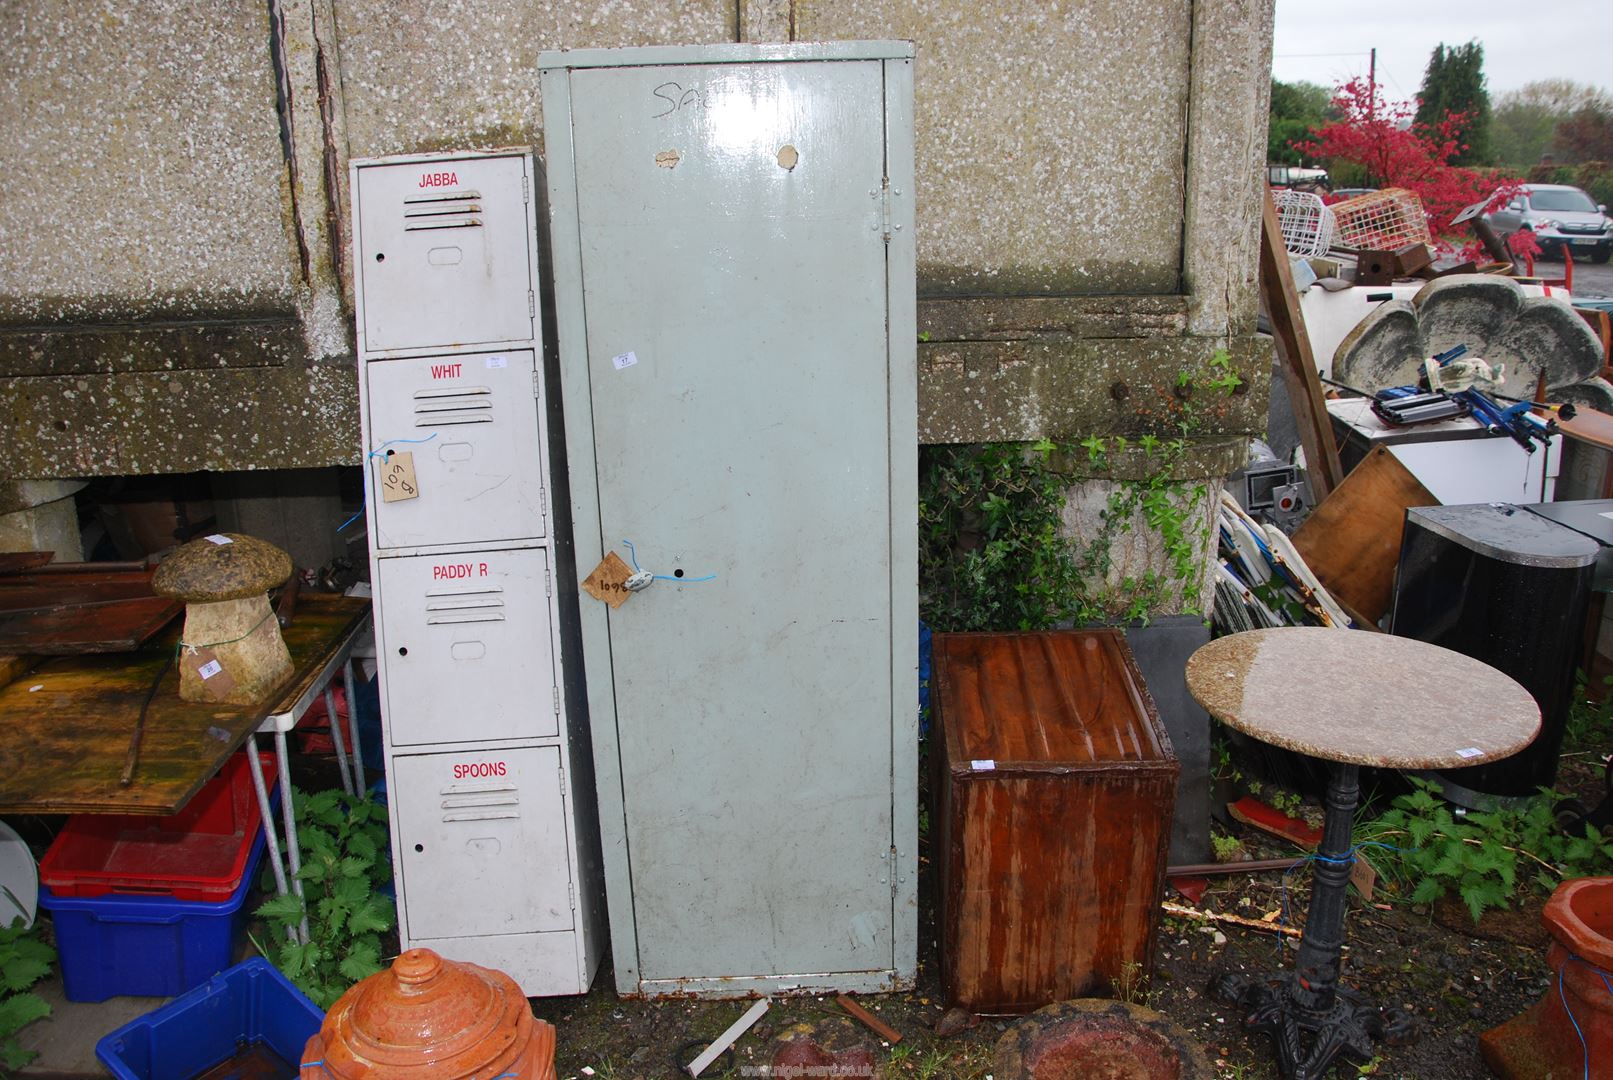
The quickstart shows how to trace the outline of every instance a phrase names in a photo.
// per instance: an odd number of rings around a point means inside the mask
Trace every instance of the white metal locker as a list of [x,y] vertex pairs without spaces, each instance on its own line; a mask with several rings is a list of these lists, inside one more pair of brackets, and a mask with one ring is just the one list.
[[537,340],[535,290],[529,255],[536,236],[526,228],[532,186],[527,157],[513,154],[483,158],[412,159],[400,162],[359,163],[354,169],[355,214],[355,275],[362,302],[359,346],[368,353]]
[[352,169],[360,403],[378,659],[401,944],[504,970],[531,996],[586,993],[604,950],[603,887],[585,696],[580,690],[580,647],[571,547],[555,527],[552,473],[557,463],[558,403],[547,395],[541,320],[538,315],[537,172],[529,150],[514,149],[449,156],[425,155],[355,162]]
[[430,796],[404,800],[397,807],[401,876],[410,899],[405,913],[408,938],[437,938],[571,930],[573,885],[569,865],[560,753],[556,746],[495,751],[401,756],[394,761],[396,787]]
[[554,737],[559,733],[557,666],[552,641],[549,594],[552,587],[547,552],[541,549],[515,549],[377,560],[379,594],[385,598],[378,614],[385,642],[387,720],[393,744],[400,747]]
[[366,464],[372,475],[383,466],[388,453],[410,452],[420,497],[379,503],[376,507],[376,547],[391,548],[529,539],[545,536],[547,460],[542,445],[535,352],[529,349],[482,354],[436,355],[374,362],[367,370],[367,411],[372,440]]
[[581,608],[617,983],[623,993],[732,995],[798,989],[875,991],[911,985],[916,965],[917,472],[911,46],[901,42],[571,50],[541,56],[565,427],[579,572],[633,541],[640,566],[660,576],[616,609],[584,596]]

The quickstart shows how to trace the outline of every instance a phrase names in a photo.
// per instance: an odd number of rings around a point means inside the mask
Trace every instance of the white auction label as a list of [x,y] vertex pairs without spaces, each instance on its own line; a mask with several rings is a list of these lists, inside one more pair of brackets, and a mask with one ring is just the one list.
[[503,356],[491,356],[486,359],[486,368],[491,369],[503,369],[507,367],[507,358]]
[[995,768],[995,759],[971,759],[971,768],[976,771],[993,771]]
[[215,545],[225,545],[232,544],[233,540],[229,537],[219,534],[210,534],[204,538]]
[[638,361],[635,352],[631,351],[613,357],[612,362],[616,370],[620,371],[635,365]]
[[215,659],[197,668],[197,672],[204,681],[218,674],[222,671],[222,665]]
[[1469,747],[1462,749],[1456,751],[1457,755],[1465,759],[1477,757],[1482,755],[1483,751],[1478,748]]

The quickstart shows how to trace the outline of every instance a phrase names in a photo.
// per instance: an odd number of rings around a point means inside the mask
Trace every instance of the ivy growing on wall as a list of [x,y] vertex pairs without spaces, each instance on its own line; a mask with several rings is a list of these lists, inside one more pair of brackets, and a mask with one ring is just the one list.
[[[943,631],[1032,630],[1067,623],[1142,619],[1169,606],[1192,612],[1201,610],[1203,572],[1211,538],[1209,514],[1199,513],[1211,493],[1206,482],[1176,479],[1196,426],[1196,390],[1225,397],[1243,384],[1224,352],[1217,352],[1200,371],[1179,374],[1169,408],[1177,436],[1092,436],[1073,442],[1000,443],[925,447],[921,453],[919,510],[921,613],[932,628]],[[1120,458],[1134,465],[1116,480],[1093,534],[1070,537],[1064,523],[1067,493],[1077,480],[1113,478]],[[1115,544],[1139,523],[1155,534],[1163,567],[1109,582]]]

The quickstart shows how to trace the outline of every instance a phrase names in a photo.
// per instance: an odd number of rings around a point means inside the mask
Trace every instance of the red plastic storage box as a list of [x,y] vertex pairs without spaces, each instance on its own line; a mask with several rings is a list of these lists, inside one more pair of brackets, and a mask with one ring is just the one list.
[[[161,894],[186,902],[222,902],[231,899],[248,868],[248,856],[260,831],[261,816],[245,752],[233,755],[179,814],[166,817],[88,814],[71,816],[39,864],[40,881],[58,898],[86,898],[110,894]],[[259,753],[266,784],[273,785],[276,774],[272,755]]]

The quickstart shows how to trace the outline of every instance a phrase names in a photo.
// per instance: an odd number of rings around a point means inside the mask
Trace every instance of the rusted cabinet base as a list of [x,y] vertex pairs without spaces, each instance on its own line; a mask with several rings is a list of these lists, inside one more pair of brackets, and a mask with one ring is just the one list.
[[1023,634],[938,634],[933,645],[938,738],[935,785],[942,976],[949,1002],[977,1012],[1020,1014],[1059,1000],[1112,992],[1142,977],[1150,969],[1179,767],[1167,736],[1122,635],[1114,629]]

